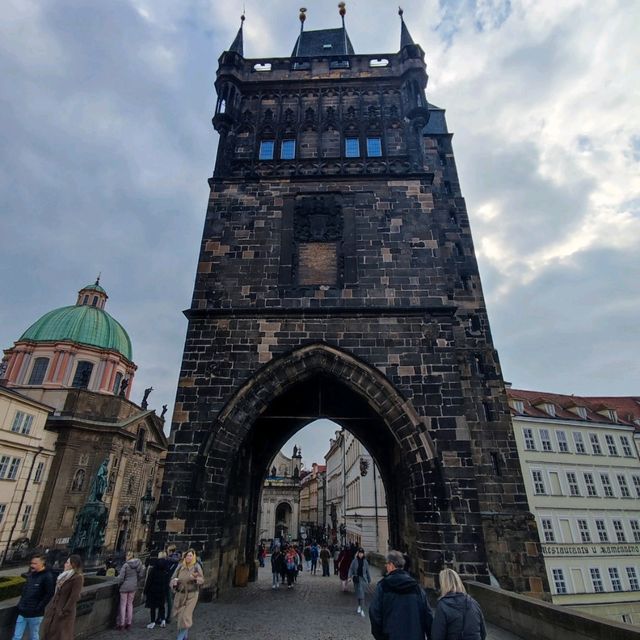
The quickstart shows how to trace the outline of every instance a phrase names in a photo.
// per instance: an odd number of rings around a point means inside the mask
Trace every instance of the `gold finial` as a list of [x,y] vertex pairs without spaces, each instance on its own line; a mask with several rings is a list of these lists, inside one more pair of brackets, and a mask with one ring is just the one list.
[[404,11],[403,10],[401,6],[399,6],[398,9],[398,14],[401,18],[402,19]]
[[345,2],[341,2],[338,4],[339,10],[339,14],[343,17],[345,16],[346,12],[346,4]]
[[303,22],[306,20],[306,15],[307,9],[306,7],[302,7],[300,8],[299,19],[302,23]]

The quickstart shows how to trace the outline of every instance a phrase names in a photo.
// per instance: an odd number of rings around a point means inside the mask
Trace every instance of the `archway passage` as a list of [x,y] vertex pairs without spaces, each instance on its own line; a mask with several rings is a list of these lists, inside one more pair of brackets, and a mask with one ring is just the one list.
[[[263,368],[237,392],[218,417],[201,448],[189,493],[191,500],[183,517],[193,531],[207,532],[201,536],[204,555],[210,557],[214,591],[232,583],[236,565],[248,563],[253,568],[253,550],[258,542],[257,519],[261,489],[274,456],[288,439],[308,423],[318,418],[327,418],[351,432],[367,449],[377,464],[386,491],[390,546],[406,548],[418,555],[418,520],[424,520],[423,540],[430,539],[439,534],[427,531],[428,513],[434,513],[446,500],[446,492],[432,444],[421,419],[410,402],[399,393],[380,372],[339,349],[322,344],[305,346]],[[415,513],[416,503],[423,513],[418,519]],[[190,543],[194,543],[194,533],[186,533]]]

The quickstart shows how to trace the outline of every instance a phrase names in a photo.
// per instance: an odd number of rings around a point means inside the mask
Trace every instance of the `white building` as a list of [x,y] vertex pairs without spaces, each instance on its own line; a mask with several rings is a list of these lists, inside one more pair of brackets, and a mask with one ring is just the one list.
[[276,539],[282,542],[286,542],[298,538],[300,519],[300,473],[302,469],[302,458],[298,447],[294,447],[293,455],[290,459],[280,451],[271,462],[263,487],[260,511],[258,521],[258,541],[262,540],[269,541]]
[[510,389],[508,395],[528,501],[538,526],[553,602],[578,608],[603,617],[640,625],[640,477],[638,446],[640,415],[640,398],[588,398]]
[[56,434],[44,429],[51,408],[7,387],[0,386],[0,560],[12,556],[18,545],[33,546],[33,531],[36,517],[42,498],[55,451]]
[[336,432],[336,440],[331,440],[329,452],[325,456],[327,471],[327,512],[329,521],[338,523],[338,540],[342,543],[355,543],[363,547],[367,553],[372,552],[383,554],[388,550],[388,528],[386,498],[379,472],[370,455],[360,442],[346,430]]

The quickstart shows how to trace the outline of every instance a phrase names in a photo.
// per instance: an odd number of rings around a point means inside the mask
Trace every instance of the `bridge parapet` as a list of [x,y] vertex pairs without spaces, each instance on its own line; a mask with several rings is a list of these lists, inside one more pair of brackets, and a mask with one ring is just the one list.
[[537,599],[476,582],[469,581],[465,583],[468,591],[479,603],[488,622],[528,640],[640,640],[640,629],[630,625],[600,618],[565,607],[551,604]]

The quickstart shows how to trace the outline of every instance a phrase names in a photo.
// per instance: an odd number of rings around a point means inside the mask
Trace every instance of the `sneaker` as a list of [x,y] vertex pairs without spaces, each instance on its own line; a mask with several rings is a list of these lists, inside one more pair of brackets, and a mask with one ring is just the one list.
[[156,628],[156,624],[155,622],[151,622],[147,625],[147,629],[154,629]]
[[364,619],[364,610],[363,608],[360,612],[360,614]]
[[166,621],[164,620],[163,619],[160,623],[160,627],[163,628],[167,627],[166,626]]
[[363,613],[362,611],[362,607],[360,606],[358,606],[357,610],[357,614],[361,614]]

